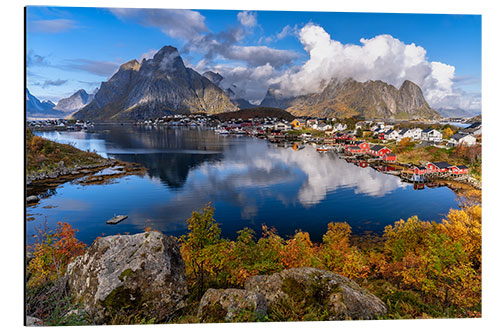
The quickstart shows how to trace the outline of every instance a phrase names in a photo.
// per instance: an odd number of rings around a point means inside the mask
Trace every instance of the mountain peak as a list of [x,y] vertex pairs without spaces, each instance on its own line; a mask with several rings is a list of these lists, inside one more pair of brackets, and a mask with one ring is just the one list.
[[226,93],[211,81],[194,70],[186,67],[177,49],[171,46],[164,46],[150,59],[146,59],[140,64],[135,60],[122,65],[119,72],[115,73],[108,81],[102,83],[100,88],[92,101],[73,116],[77,119],[108,120],[131,120],[144,119],[177,113],[187,113],[198,112],[217,113],[227,111],[233,111],[237,108],[230,100]]
[[409,80],[405,80],[401,86],[399,90],[412,89],[419,89],[420,91],[420,87],[416,84],[413,82]]
[[202,75],[208,79],[213,83],[218,86],[219,86],[219,84],[223,79],[223,77],[218,73],[216,73],[212,71],[207,71],[202,74]]
[[121,65],[119,69],[120,71],[125,70],[132,70],[137,71],[140,69],[140,65],[138,61],[135,59],[132,60]]

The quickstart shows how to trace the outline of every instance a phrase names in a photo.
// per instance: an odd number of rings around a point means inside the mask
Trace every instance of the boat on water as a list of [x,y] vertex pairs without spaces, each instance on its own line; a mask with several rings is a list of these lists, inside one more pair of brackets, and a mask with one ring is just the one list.
[[117,224],[129,217],[126,215],[116,215],[105,223],[110,224]]

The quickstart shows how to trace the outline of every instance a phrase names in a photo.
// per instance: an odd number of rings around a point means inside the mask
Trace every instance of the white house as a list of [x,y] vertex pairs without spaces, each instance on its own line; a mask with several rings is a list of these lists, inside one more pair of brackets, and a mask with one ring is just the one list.
[[309,127],[311,127],[315,125],[318,125],[318,123],[317,119],[309,119],[306,121],[306,125]]
[[347,129],[347,125],[345,124],[338,123],[334,125],[333,128],[336,131],[343,131]]
[[448,142],[453,145],[459,145],[461,144],[469,146],[476,144],[476,139],[473,135],[465,133],[457,133],[450,138]]
[[274,125],[274,130],[277,130],[286,131],[291,129],[291,126],[282,122],[279,122]]
[[422,138],[422,129],[420,128],[413,128],[409,130],[411,133],[411,138],[414,140],[421,140]]
[[442,134],[438,131],[434,129],[425,129],[427,130],[423,130],[421,134],[421,139],[424,141],[429,141],[437,143],[442,141]]
[[313,125],[312,129],[316,129],[320,131],[327,131],[332,129],[332,126],[328,124],[320,124],[318,125]]
[[391,129],[385,133],[385,139],[390,140],[398,140],[400,137],[399,132],[400,131]]
[[463,132],[468,133],[472,135],[478,135],[482,134],[482,123],[480,122],[475,122],[468,127],[463,130]]

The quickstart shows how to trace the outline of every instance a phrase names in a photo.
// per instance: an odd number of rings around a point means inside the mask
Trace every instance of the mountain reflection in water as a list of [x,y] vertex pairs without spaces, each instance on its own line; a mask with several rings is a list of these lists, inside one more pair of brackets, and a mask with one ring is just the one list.
[[[95,133],[73,132],[46,132],[37,134],[61,142],[71,142],[79,148],[96,150],[100,155],[143,164],[147,169],[147,176],[128,176],[112,184],[85,186],[67,183],[58,187],[55,195],[42,199],[39,204],[27,209],[36,219],[28,223],[28,237],[46,217],[49,226],[61,221],[67,221],[80,230],[78,236],[89,244],[98,235],[141,231],[148,225],[166,233],[178,235],[186,232],[186,220],[193,210],[199,210],[209,201],[216,208],[215,217],[221,226],[224,237],[236,238],[236,231],[248,226],[260,233],[261,224],[273,225],[282,236],[292,235],[298,229],[310,232],[312,241],[320,241],[330,221],[348,222],[356,233],[367,231],[382,232],[385,225],[417,214],[421,219],[440,221],[450,208],[457,208],[454,192],[445,187],[415,191],[412,186],[401,182],[399,178],[381,173],[371,168],[360,168],[341,159],[333,153],[319,153],[309,146],[297,151],[290,148],[279,148],[264,140],[248,137],[225,137],[208,130],[184,128],[154,128],[96,125]],[[130,217],[122,223],[111,227],[104,222],[114,214],[126,214]],[[80,202],[87,210],[76,209],[75,202]],[[56,208],[46,209],[41,208],[50,205]],[[70,208],[62,206],[71,201]]]

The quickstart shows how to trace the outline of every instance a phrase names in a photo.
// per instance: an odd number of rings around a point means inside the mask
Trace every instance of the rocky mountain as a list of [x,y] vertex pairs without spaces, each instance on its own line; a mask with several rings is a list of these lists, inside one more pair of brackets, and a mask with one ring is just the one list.
[[224,90],[230,99],[232,103],[236,105],[238,108],[242,109],[255,107],[255,106],[245,99],[240,97],[230,88],[225,89],[219,84],[223,81],[223,76],[218,73],[212,72],[213,71],[208,71],[204,73],[203,72],[203,76],[209,79],[209,80],[220,88]]
[[99,90],[92,101],[72,117],[79,119],[102,121],[130,121],[158,117],[165,115],[179,113],[185,114],[200,112],[205,112],[210,114],[236,110],[237,108],[229,99],[226,93],[211,81],[192,69],[186,67],[176,48],[171,46],[165,46],[156,53],[152,59],[144,59],[140,64],[136,59],[121,65],[119,69],[107,82],[103,82]]
[[53,108],[57,105],[50,101],[41,101],[36,97],[30,93],[28,89],[26,89],[26,108],[27,116],[36,118],[39,117],[45,117],[50,118],[59,117],[63,117],[64,113]]
[[401,119],[431,119],[440,118],[439,114],[429,106],[424,97],[420,87],[407,79],[398,89],[392,85],[379,80],[375,81],[358,82],[352,79],[341,80],[333,78],[321,92],[295,97],[288,97],[279,94],[279,89],[275,87],[269,90],[260,106],[266,106],[282,108],[297,116],[338,117],[342,118],[358,115],[368,118]]
[[220,86],[219,85],[223,79],[223,77],[218,73],[216,73],[212,71],[208,71],[203,73],[203,76],[207,78],[213,83],[218,86]]
[[70,96],[66,98],[61,99],[53,109],[67,113],[71,113],[75,112],[79,110],[91,102],[94,98],[94,94],[88,94],[84,89],[80,89]]

